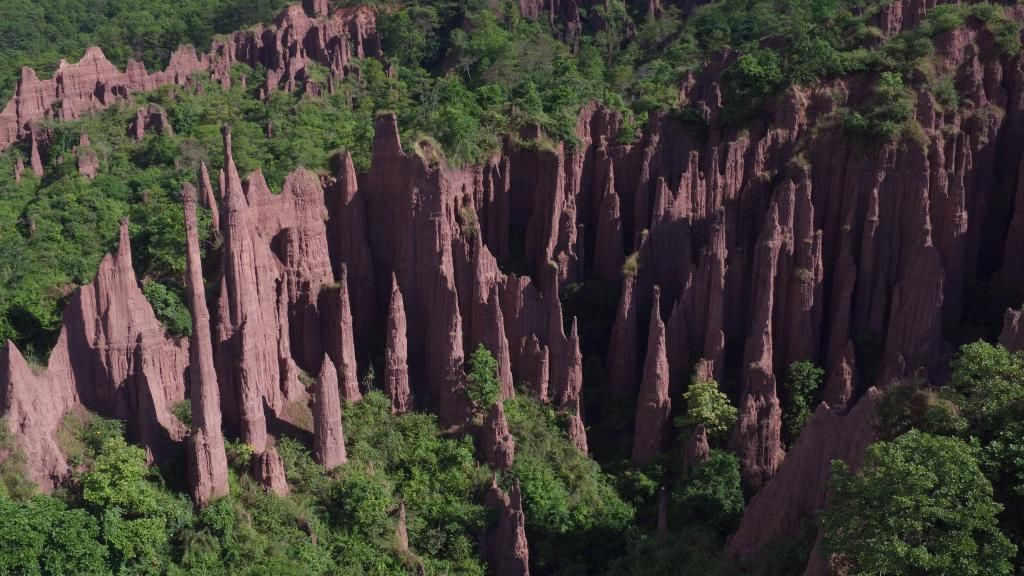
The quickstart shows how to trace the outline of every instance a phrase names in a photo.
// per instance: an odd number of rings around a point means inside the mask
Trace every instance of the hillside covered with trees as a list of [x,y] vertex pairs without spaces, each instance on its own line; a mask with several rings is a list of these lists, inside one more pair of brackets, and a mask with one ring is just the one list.
[[1024,294],[1024,71],[1021,8],[1015,4],[853,0],[745,0],[561,3],[449,0],[368,3],[201,0],[182,2],[0,1],[0,109],[0,432],[0,575],[114,574],[816,575],[1012,575],[1024,567]]

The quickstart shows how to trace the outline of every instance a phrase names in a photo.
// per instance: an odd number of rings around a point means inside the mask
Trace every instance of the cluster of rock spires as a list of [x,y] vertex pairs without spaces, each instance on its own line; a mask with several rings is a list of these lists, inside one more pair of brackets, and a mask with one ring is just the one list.
[[[738,365],[740,418],[728,444],[740,457],[744,484],[757,492],[727,550],[743,559],[780,535],[795,534],[825,503],[829,461],[840,457],[855,466],[873,437],[870,421],[875,390],[915,374],[942,383],[952,350],[942,331],[961,322],[967,283],[985,278],[1024,303],[1024,74],[1017,58],[997,57],[989,32],[969,25],[936,38],[938,64],[955,78],[964,105],[942,112],[927,92],[918,93],[917,117],[928,145],[885,143],[873,155],[823,119],[870,96],[863,79],[836,80],[810,88],[792,88],[771,103],[763,120],[740,132],[718,128],[723,99],[718,78],[733,56],[725,53],[681,86],[681,101],[699,111],[711,126],[705,139],[666,115],[654,114],[639,143],[617,144],[621,116],[597,105],[586,106],[578,118],[576,147],[512,147],[480,165],[456,170],[433,162],[424,142],[413,153],[403,150],[393,114],[377,118],[370,171],[357,175],[347,154],[333,180],[300,169],[288,177],[281,195],[272,195],[258,170],[243,181],[233,164],[229,131],[218,201],[204,165],[199,174],[200,190],[183,192],[189,224],[189,291],[195,329],[191,344],[166,337],[135,278],[126,224],[117,251],[104,259],[95,281],[72,295],[59,339],[45,371],[33,371],[10,341],[0,354],[0,406],[40,485],[51,486],[68,471],[55,437],[63,416],[77,405],[128,421],[128,433],[157,459],[187,441],[194,497],[201,503],[226,491],[222,428],[254,447],[253,473],[273,492],[287,493],[283,464],[273,445],[273,429],[312,399],[316,458],[328,468],[346,461],[339,401],[359,401],[359,370],[374,345],[385,349],[384,386],[396,414],[416,408],[437,411],[444,426],[461,429],[471,420],[462,362],[481,343],[498,358],[502,400],[514,395],[513,381],[566,414],[572,443],[587,452],[580,337],[577,319],[564,317],[561,296],[570,283],[597,278],[620,292],[607,359],[608,393],[637,399],[633,461],[645,465],[666,448],[673,404],[691,374],[718,379]],[[173,58],[169,81],[186,81],[186,70],[213,70],[234,60],[268,63],[270,84],[293,89],[302,78],[296,54],[343,68],[352,38],[366,55],[379,53],[370,13],[355,10],[316,20],[290,8],[273,28],[236,34],[206,57]],[[59,93],[69,117],[128,92],[147,88],[133,65],[121,80],[99,80],[79,66],[62,66],[54,81],[24,81],[0,120],[0,143],[31,137],[33,170],[40,165],[31,121],[42,117]],[[793,447],[783,445],[778,374],[798,359],[822,364],[828,373],[823,402]],[[485,540],[487,557],[497,574],[526,574],[529,562],[519,486],[506,492],[494,483],[487,502],[501,511],[498,525]],[[214,223],[224,240],[219,298],[212,319],[206,309],[194,216],[195,201],[215,212]],[[514,445],[501,402],[484,419],[481,457],[499,474],[514,462]],[[894,1],[881,14],[891,35],[924,13],[923,3]],[[883,352],[875,382],[859,379],[857,340],[874,340]],[[708,436],[699,428],[687,440],[683,463],[695,467],[708,457]],[[1001,338],[1006,347],[1024,349],[1022,312],[1009,310]],[[193,401],[193,429],[189,432],[169,411],[187,397]],[[529,275],[504,273],[513,258],[524,258]],[[84,174],[91,169],[85,137],[78,156]],[[302,371],[320,376],[311,391],[298,378]],[[138,116],[145,130],[160,125],[150,112]],[[815,554],[805,573],[821,574],[825,567]],[[91,50],[89,70],[105,70]]]
[[[36,161],[39,122],[47,118],[69,120],[128,99],[133,93],[153,90],[163,85],[188,85],[194,73],[206,73],[224,86],[230,86],[229,68],[236,62],[266,67],[266,84],[261,88],[265,94],[277,89],[307,88],[317,92],[329,88],[315,85],[306,67],[313,62],[330,67],[332,80],[344,78],[349,72],[349,62],[356,57],[379,57],[381,53],[374,11],[363,6],[330,11],[325,2],[307,2],[306,10],[298,5],[288,7],[269,25],[233,33],[226,40],[214,40],[208,54],[198,54],[193,46],[182,46],[173,53],[165,70],[149,73],[142,62],[131,60],[123,72],[109,62],[100,48],[91,46],[77,63],[60,62],[52,79],[41,80],[32,68],[22,68],[15,94],[0,111],[0,152],[21,140],[32,139],[32,167],[40,166]],[[130,131],[138,138],[151,126],[161,131],[171,128],[169,124],[151,109],[141,109]]]

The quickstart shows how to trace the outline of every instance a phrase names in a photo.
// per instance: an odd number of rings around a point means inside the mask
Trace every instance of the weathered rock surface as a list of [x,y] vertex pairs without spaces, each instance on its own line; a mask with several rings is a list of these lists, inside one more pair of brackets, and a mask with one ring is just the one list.
[[637,349],[639,345],[636,300],[634,296],[635,277],[627,274],[623,281],[623,287],[610,339],[607,361],[608,379],[610,390],[615,394],[626,397],[635,393],[637,389],[636,374],[638,368]]
[[[41,80],[31,68],[22,68],[15,94],[0,111],[0,151],[28,135],[32,124],[46,118],[70,120],[129,98],[132,93],[152,90],[169,84],[188,85],[193,73],[207,72],[224,86],[229,86],[228,71],[234,62],[243,62],[252,66],[261,65],[267,69],[267,88],[271,90],[280,87],[292,90],[307,83],[307,63],[314,62],[330,67],[334,76],[344,77],[351,57],[380,57],[380,41],[376,31],[375,11],[365,7],[354,7],[335,11],[329,15],[325,1],[315,0],[308,15],[299,5],[286,8],[272,25],[233,33],[225,40],[214,40],[208,54],[198,54],[192,46],[182,46],[173,53],[165,70],[149,74],[142,62],[130,61],[123,73],[110,63],[100,48],[91,46],[77,63],[71,64],[61,59],[52,79]],[[139,113],[128,132],[140,140],[150,128],[162,133],[170,133],[166,116],[151,106]]]
[[503,401],[498,401],[491,409],[485,419],[482,431],[482,439],[481,446],[484,456],[484,461],[494,469],[503,471],[511,468],[514,462],[515,454],[515,443],[510,431],[505,415]]
[[263,485],[266,490],[280,496],[286,496],[291,492],[286,480],[284,463],[275,446],[268,444],[262,452],[253,455],[252,466],[253,477]]
[[[854,469],[859,467],[866,449],[876,439],[873,424],[873,412],[877,392],[871,388],[846,416],[842,416],[823,403],[817,409],[777,473],[749,503],[744,513],[739,529],[728,539],[727,552],[733,557],[748,558],[756,554],[761,547],[782,537],[796,535],[803,524],[813,521],[817,513],[827,505],[827,489],[832,460],[841,459]],[[824,562],[813,554],[809,563],[814,564]]]
[[391,400],[391,409],[394,414],[404,413],[412,409],[413,405],[409,380],[407,334],[407,324],[403,297],[396,278],[392,275],[392,289],[389,307],[385,356],[384,391]]
[[322,365],[317,382],[313,405],[314,443],[314,455],[318,463],[330,470],[346,462],[347,458],[341,416],[341,402],[339,393],[338,372],[328,355],[324,354]]
[[94,283],[79,288],[71,297],[65,310],[63,327],[46,369],[34,372],[13,344],[6,344],[0,366],[0,405],[17,442],[27,455],[30,476],[44,489],[50,489],[68,471],[56,441],[56,434],[64,415],[75,406],[81,405],[104,416],[125,420],[129,438],[145,447],[154,458],[164,457],[188,435],[188,429],[170,413],[170,409],[185,399],[185,376],[189,353],[187,342],[169,339],[142,292],[132,266],[128,225],[125,219],[121,224],[119,248],[102,260]]
[[999,341],[1006,349],[1017,351],[1024,350],[1024,310],[1020,310],[1008,309],[1005,314],[1003,327]]
[[649,465],[662,450],[665,438],[670,429],[671,407],[671,399],[669,395],[669,371],[666,349],[665,326],[661,319],[659,290],[655,287],[648,337],[648,348],[645,362],[643,379],[637,404],[632,455],[632,462],[639,466]]
[[230,129],[224,127],[225,168],[225,186],[222,192],[223,271],[216,336],[218,377],[222,387],[222,403],[227,424],[240,435],[242,440],[259,453],[263,450],[267,440],[265,404],[275,410],[283,406],[281,359],[279,355],[279,327],[286,327],[288,318],[279,316],[279,287],[282,281],[280,268],[267,242],[259,233],[233,160]]
[[493,479],[486,498],[486,507],[498,510],[498,520],[487,535],[485,547],[487,561],[490,568],[490,573],[496,576],[529,576],[529,553],[525,528],[525,518],[522,507],[522,497],[518,479],[514,484],[512,489],[507,495]]
[[99,161],[96,153],[92,150],[91,143],[87,134],[83,133],[80,137],[79,145],[76,149],[78,168],[79,173],[84,177],[90,180],[94,180],[98,174],[99,166]]
[[193,329],[190,343],[189,374],[192,427],[188,447],[188,476],[193,499],[201,505],[228,493],[228,469],[222,429],[222,420],[219,389],[213,353],[210,317],[207,306],[200,254],[196,213],[196,189],[190,184],[185,184],[182,193],[186,226],[187,244],[186,257],[189,301]]
[[151,132],[162,135],[168,136],[173,135],[173,128],[163,107],[155,103],[151,103],[147,107],[138,109],[135,118],[130,125],[127,132],[138,141],[142,141],[147,132]]
[[348,287],[348,275],[346,267],[342,265],[341,276],[337,286],[325,289],[320,293],[323,341],[325,351],[337,368],[341,388],[342,398],[349,402],[357,402],[363,397],[359,387],[357,365],[355,355],[355,341]]

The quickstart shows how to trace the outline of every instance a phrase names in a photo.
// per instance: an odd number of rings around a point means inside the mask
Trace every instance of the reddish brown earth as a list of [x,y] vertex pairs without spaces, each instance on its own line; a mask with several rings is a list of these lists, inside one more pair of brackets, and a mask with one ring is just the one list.
[[[58,342],[45,369],[32,369],[11,342],[0,351],[0,408],[27,458],[33,479],[49,489],[69,471],[56,436],[62,417],[78,405],[127,421],[130,436],[159,459],[190,438],[195,496],[200,503],[224,490],[217,422],[254,448],[253,473],[271,491],[287,493],[283,464],[268,430],[310,399],[299,373],[321,374],[313,399],[318,456],[325,464],[345,461],[338,398],[360,400],[359,376],[374,341],[383,342],[385,388],[396,413],[416,408],[435,412],[454,431],[474,429],[464,375],[464,359],[481,343],[496,353],[503,399],[514,395],[513,381],[567,415],[569,439],[583,452],[589,449],[583,394],[607,393],[637,398],[633,459],[647,463],[671,444],[664,427],[688,378],[737,378],[740,416],[729,443],[740,457],[745,486],[757,491],[728,549],[742,559],[775,538],[793,533],[827,503],[828,462],[839,457],[856,466],[872,436],[870,419],[875,391],[912,374],[943,383],[970,283],[987,280],[1024,304],[1024,67],[1019,59],[997,55],[989,32],[971,26],[942,34],[936,40],[938,64],[955,78],[964,103],[957,111],[939,111],[928,93],[919,93],[917,115],[927,147],[915,142],[881,143],[868,151],[837,124],[837,95],[856,105],[867,97],[867,79],[855,77],[787,91],[770,102],[763,118],[741,131],[720,128],[720,73],[734,55],[722,54],[682,84],[680,100],[702,112],[710,127],[705,139],[668,115],[654,114],[638,143],[617,144],[622,117],[594,103],[581,110],[576,128],[579,145],[506,147],[483,164],[456,169],[439,162],[425,141],[404,150],[394,115],[377,117],[371,167],[357,175],[347,154],[336,177],[323,181],[301,167],[288,177],[281,195],[271,194],[258,170],[243,180],[234,165],[228,128],[219,202],[204,168],[197,200],[216,210],[223,243],[220,269],[205,280],[221,288],[208,322],[189,231],[190,302],[198,329],[191,347],[164,334],[133,273],[127,224],[116,252],[104,258],[95,281],[72,294]],[[64,99],[57,117],[70,118],[165,83],[185,84],[190,73],[203,69],[226,82],[230,62],[264,63],[270,90],[305,88],[304,65],[315,59],[342,76],[351,53],[379,55],[372,12],[356,8],[315,20],[293,7],[267,29],[236,33],[203,56],[182,48],[166,71],[150,75],[136,62],[120,73],[94,49],[77,65],[63,64],[52,81],[25,70],[16,96],[0,116],[0,149],[23,137],[32,140],[31,170],[42,171],[35,121],[54,114],[53,101]],[[584,382],[579,319],[567,317],[562,300],[570,284],[593,278],[621,290],[606,360],[610,387],[596,390]],[[791,362],[806,359],[825,367],[824,402],[792,447],[782,443],[779,379]],[[487,541],[489,562],[497,574],[527,574],[528,554],[519,486],[506,492],[494,484],[487,498],[501,518]],[[500,470],[512,464],[514,447],[500,403],[483,423],[484,460]],[[921,19],[926,2],[893,2],[878,17],[882,29],[892,34]],[[579,22],[575,5],[522,1],[523,14]],[[675,447],[690,467],[708,457],[708,439],[701,429]],[[873,341],[881,352],[877,378],[867,382],[856,342]],[[1024,349],[1022,313],[1007,311],[1001,342]],[[199,415],[190,434],[169,410],[188,395]],[[528,274],[510,274],[512,254],[524,254]],[[88,143],[80,146],[79,162],[89,171]],[[635,254],[636,269],[621,273],[628,254]],[[143,130],[160,129],[147,111]]]

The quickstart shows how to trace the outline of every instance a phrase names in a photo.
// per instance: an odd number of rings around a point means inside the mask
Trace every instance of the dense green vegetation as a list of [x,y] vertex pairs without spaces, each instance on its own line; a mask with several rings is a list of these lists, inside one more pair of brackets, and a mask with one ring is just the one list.
[[288,0],[1,0],[0,12],[4,17],[0,22],[0,101],[5,102],[11,96],[22,66],[32,67],[45,79],[55,70],[60,59],[77,62],[88,46],[99,45],[111,61],[123,69],[129,58],[142,59],[150,71],[164,67],[173,51],[181,44],[191,44],[204,52],[215,34],[231,32],[272,18]]
[[959,575],[988,574],[1010,574],[1020,567],[1019,545],[1022,533],[1024,429],[1019,423],[1024,415],[1024,355],[982,342],[964,345],[952,365],[951,388],[931,391],[911,382],[890,389],[881,397],[876,414],[876,426],[882,441],[870,447],[861,470],[854,474],[841,462],[834,463],[832,508],[823,516],[826,553],[835,555],[852,573],[885,575],[937,573]]
[[[0,341],[10,338],[34,361],[43,361],[56,336],[64,303],[73,288],[91,280],[104,253],[115,247],[118,218],[131,217],[134,263],[146,297],[170,333],[184,336],[192,330],[183,294],[184,236],[179,190],[205,161],[214,175],[222,165],[221,123],[232,124],[236,164],[243,174],[260,168],[274,192],[296,166],[327,172],[337,151],[350,151],[359,170],[369,167],[373,117],[383,110],[395,111],[407,149],[427,138],[451,165],[480,161],[530,123],[543,127],[545,138],[521,145],[573,144],[576,114],[591,99],[624,112],[627,119],[619,140],[631,143],[653,111],[670,111],[702,135],[713,129],[743,130],[762,123],[772,101],[789,88],[856,73],[868,87],[864,102],[841,101],[835,123],[868,147],[917,134],[914,91],[926,87],[947,111],[964,103],[951,77],[938,73],[932,59],[934,37],[967,23],[988,28],[1003,54],[1019,53],[1019,25],[992,3],[944,5],[931,10],[918,27],[887,39],[871,23],[882,3],[858,0],[718,0],[698,8],[687,18],[670,6],[655,20],[616,0],[590,10],[576,51],[558,37],[564,31],[519,17],[516,3],[473,0],[379,2],[379,29],[394,77],[375,59],[356,60],[333,96],[275,92],[264,102],[255,97],[265,71],[238,65],[231,74],[249,80],[226,91],[199,77],[201,92],[170,87],[74,122],[49,124],[54,132],[44,177],[12,182],[15,158],[28,152],[24,145],[0,156]],[[185,498],[180,463],[147,468],[144,451],[125,442],[119,423],[72,414],[60,436],[76,475],[52,496],[36,495],[20,470],[25,456],[14,450],[0,465],[0,574],[383,574],[414,573],[484,575],[477,538],[494,519],[481,504],[492,472],[476,463],[471,436],[449,437],[428,414],[391,415],[387,398],[373,391],[361,403],[343,407],[349,462],[328,474],[313,462],[304,437],[278,439],[293,493],[284,498],[268,494],[248,476],[248,447],[230,444],[232,495],[198,511]],[[677,446],[643,470],[628,464],[634,406],[601,394],[607,337],[618,298],[614,290],[593,279],[567,288],[566,315],[580,314],[594,461],[571,446],[557,411],[522,394],[505,405],[516,448],[515,466],[497,479],[507,488],[515,479],[522,485],[532,565],[538,574],[736,574],[720,551],[745,508],[737,458],[724,448],[738,411],[716,381],[693,381],[677,401],[676,444],[703,424],[713,447],[708,462],[683,471]],[[859,472],[836,466],[833,512],[824,517],[825,548],[858,574],[1005,574],[1023,563],[1012,543],[1024,539],[1024,357],[987,344],[966,345],[953,363],[951,387],[933,390],[912,381],[892,388],[877,402],[876,425],[880,438]],[[97,42],[118,66],[135,56],[160,67],[180,41],[205,47],[212,36],[270,18],[283,0],[106,1],[0,0],[0,98],[7,99],[22,64],[49,74],[60,57],[73,59]],[[680,79],[726,49],[731,55],[722,77],[725,107],[718,127],[678,103]],[[784,381],[786,442],[792,446],[811,413],[823,373],[805,361],[792,365]],[[743,573],[765,576],[800,573],[814,533],[776,544]],[[478,413],[498,400],[495,359],[482,347],[468,358],[467,389]],[[168,111],[176,135],[130,140],[125,130],[137,106],[157,102]],[[78,176],[72,151],[87,132],[101,168],[95,182]],[[399,502],[407,509],[411,551],[398,549],[393,532]],[[656,534],[661,498],[666,504],[666,534]],[[220,248],[202,221],[204,251]],[[626,261],[624,273],[637,273],[637,255]],[[13,450],[9,437],[0,435],[0,453]],[[173,413],[185,421],[190,407],[182,403]]]

